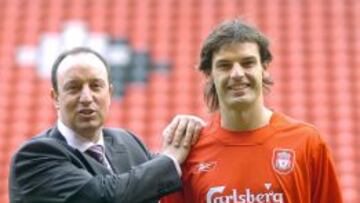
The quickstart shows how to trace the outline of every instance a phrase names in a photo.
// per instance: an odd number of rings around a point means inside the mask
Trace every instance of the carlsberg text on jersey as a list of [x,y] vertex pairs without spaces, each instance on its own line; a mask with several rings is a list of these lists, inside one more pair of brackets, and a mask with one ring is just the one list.
[[210,188],[208,192],[207,193],[206,199],[206,203],[284,203],[284,194],[279,192],[275,192],[271,190],[271,186],[273,186],[269,183],[265,183],[264,185],[266,189],[266,191],[261,193],[253,193],[250,189],[246,189],[241,193],[236,189],[232,189],[232,193],[224,194],[225,186],[217,186]]

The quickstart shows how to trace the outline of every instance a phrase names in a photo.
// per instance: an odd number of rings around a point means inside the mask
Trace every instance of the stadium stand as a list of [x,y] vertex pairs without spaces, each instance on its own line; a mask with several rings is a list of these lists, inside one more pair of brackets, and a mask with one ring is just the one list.
[[55,114],[49,92],[50,88],[49,71],[54,58],[59,51],[69,46],[86,45],[96,48],[107,57],[113,69],[113,78],[117,90],[114,97],[108,125],[128,128],[140,136],[155,151],[159,149],[161,137],[161,131],[167,122],[177,113],[191,113],[205,118],[209,117],[202,98],[203,79],[194,69],[197,62],[201,42],[215,24],[221,20],[239,16],[259,26],[272,40],[272,48],[275,59],[270,68],[275,80],[275,85],[266,100],[270,106],[293,116],[313,123],[320,128],[333,150],[344,194],[345,203],[360,203],[360,147],[360,127],[356,124],[360,119],[360,21],[360,0],[320,0],[316,1],[304,0],[293,1],[289,0],[225,0],[100,0],[0,0],[0,163],[0,203],[8,203],[7,181],[10,157],[23,141],[54,123]]

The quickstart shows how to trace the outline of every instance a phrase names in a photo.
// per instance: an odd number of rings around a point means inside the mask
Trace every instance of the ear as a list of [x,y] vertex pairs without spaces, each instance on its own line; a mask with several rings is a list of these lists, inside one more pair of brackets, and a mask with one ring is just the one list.
[[113,96],[114,92],[114,87],[111,83],[109,86],[109,92],[110,96]]
[[269,64],[270,63],[262,63],[263,70],[262,73],[263,77],[269,76],[268,68]]
[[206,73],[204,74],[205,76],[206,81],[210,81],[214,79],[213,78],[212,71],[208,72],[210,73]]
[[109,108],[111,105],[112,101],[112,97],[114,93],[114,86],[111,84],[109,84],[109,94],[110,98],[109,103]]
[[269,64],[268,62],[263,62],[265,63],[262,63],[263,70],[266,71],[268,70]]
[[59,105],[58,94],[53,88],[51,91],[51,97],[54,103],[54,106],[57,111],[59,109]]

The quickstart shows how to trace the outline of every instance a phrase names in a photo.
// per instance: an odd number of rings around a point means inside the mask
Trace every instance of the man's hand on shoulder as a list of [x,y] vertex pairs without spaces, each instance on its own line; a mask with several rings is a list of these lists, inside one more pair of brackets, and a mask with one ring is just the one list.
[[164,141],[163,142],[163,154],[167,155],[176,159],[179,164],[183,163],[188,155],[192,144],[196,143],[198,139],[200,131],[205,125],[204,121],[198,117],[190,115],[177,115],[165,129],[163,132]]
[[195,116],[189,115],[176,115],[172,120],[168,126],[166,127],[162,133],[165,141],[169,143],[173,143],[174,141],[175,146],[179,146],[181,141],[184,139],[186,141],[183,143],[185,146],[196,143],[197,140],[201,129],[206,125],[204,121],[200,118]]

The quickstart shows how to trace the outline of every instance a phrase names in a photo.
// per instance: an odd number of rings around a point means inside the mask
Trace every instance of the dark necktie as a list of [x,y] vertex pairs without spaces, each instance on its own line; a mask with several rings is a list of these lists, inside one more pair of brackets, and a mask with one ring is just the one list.
[[106,164],[104,158],[104,150],[103,146],[99,145],[94,145],[92,146],[84,152],[86,153],[92,157],[97,161],[103,165],[106,166]]

